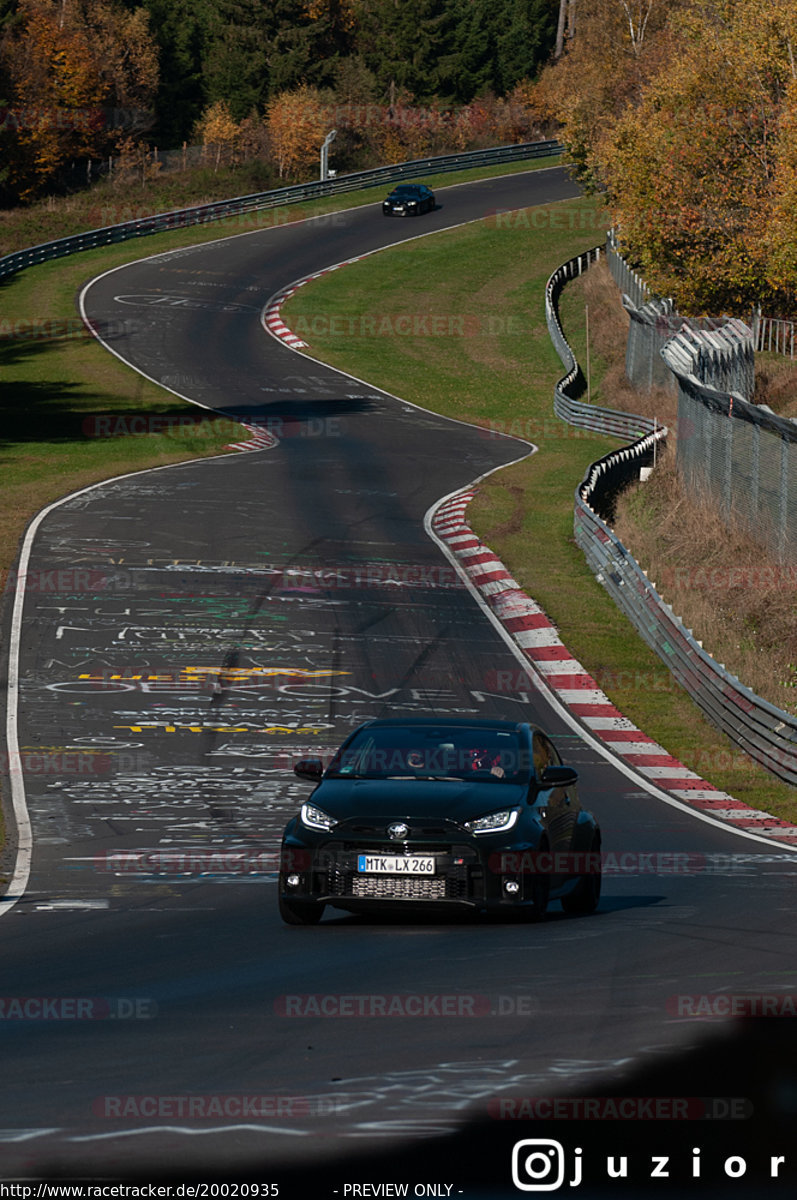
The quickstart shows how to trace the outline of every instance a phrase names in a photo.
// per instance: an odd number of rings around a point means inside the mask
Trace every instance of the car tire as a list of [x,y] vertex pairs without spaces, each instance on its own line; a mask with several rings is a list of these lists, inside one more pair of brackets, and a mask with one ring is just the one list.
[[550,887],[550,877],[544,874],[534,876],[531,889],[532,906],[527,911],[528,919],[532,921],[540,921],[545,917],[548,907]]
[[282,920],[288,925],[315,925],[320,921],[325,908],[324,904],[308,901],[291,901],[279,896],[279,910]]
[[[602,874],[600,870],[581,875],[573,891],[561,899],[562,910],[566,913],[572,915],[589,915],[597,909],[601,892]],[[601,844],[597,837],[592,843],[590,853],[600,854]]]

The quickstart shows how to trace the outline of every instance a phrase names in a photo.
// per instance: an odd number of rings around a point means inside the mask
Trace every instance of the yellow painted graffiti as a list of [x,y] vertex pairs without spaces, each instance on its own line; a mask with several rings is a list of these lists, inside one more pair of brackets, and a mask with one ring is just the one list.
[[157,731],[167,733],[186,732],[199,733],[208,732],[231,733],[250,733],[278,735],[303,734],[320,734],[330,727],[326,725],[297,727],[281,726],[256,727],[248,726],[234,726],[202,724],[161,724],[153,722],[134,725],[114,725],[114,729],[122,729],[134,733],[140,733]]
[[112,681],[131,682],[137,681],[152,682],[199,682],[211,679],[238,681],[285,676],[303,679],[314,679],[351,674],[347,671],[328,669],[311,670],[300,668],[278,667],[221,668],[209,667],[184,667],[178,673],[152,674],[102,674],[90,673],[80,674],[77,678],[82,681],[108,682]]

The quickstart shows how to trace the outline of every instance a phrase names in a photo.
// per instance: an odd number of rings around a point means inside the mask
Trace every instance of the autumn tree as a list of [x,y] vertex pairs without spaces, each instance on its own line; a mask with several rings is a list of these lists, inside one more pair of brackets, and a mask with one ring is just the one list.
[[11,94],[9,98],[12,112],[20,114],[15,121],[6,121],[3,133],[4,147],[13,164],[10,172],[15,188],[22,197],[31,197],[56,180],[63,164],[76,157],[102,156],[114,148],[120,132],[127,137],[147,127],[148,110],[158,82],[157,60],[144,9],[129,10],[110,0],[20,0],[17,21],[7,29],[0,47],[0,57]]
[[797,232],[795,228],[795,214],[797,210],[797,77],[790,81],[781,109],[773,184],[773,201],[762,235],[767,257],[770,284],[780,301],[772,306],[784,315],[795,316],[797,289]]
[[[746,316],[755,300],[772,300],[778,288],[770,274],[769,258],[777,242],[782,263],[787,261],[784,217],[794,196],[792,180],[795,147],[792,132],[795,67],[790,38],[797,25],[797,0],[747,0],[742,4],[711,0],[681,15],[678,52],[649,82],[638,105],[630,105],[596,147],[599,169],[608,189],[610,207],[623,239],[643,267],[654,289],[676,296],[684,312],[728,310]],[[769,231],[775,203],[781,214],[778,237]]]
[[196,135],[205,147],[209,146],[215,149],[215,168],[217,172],[223,153],[229,160],[240,134],[240,127],[232,118],[227,103],[222,99],[209,106],[196,126]]
[[267,105],[266,120],[272,151],[277,163],[280,178],[297,178],[319,162],[320,149],[328,129],[328,119],[327,110],[318,91],[306,85],[276,96]]
[[561,137],[576,175],[587,188],[602,186],[596,153],[603,137],[626,108],[639,102],[648,80],[673,54],[673,29],[677,27],[679,14],[690,0],[594,0],[576,5],[571,1],[559,10],[569,36],[565,42],[563,33],[561,57],[543,70],[539,80],[538,99],[549,119],[559,121]]

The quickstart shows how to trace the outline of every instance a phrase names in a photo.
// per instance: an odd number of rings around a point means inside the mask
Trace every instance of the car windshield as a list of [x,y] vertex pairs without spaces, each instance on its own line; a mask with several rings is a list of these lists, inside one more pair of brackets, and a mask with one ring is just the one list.
[[417,196],[419,189],[412,185],[400,185],[393,189],[392,195],[401,198]]
[[517,732],[471,727],[385,727],[367,727],[359,732],[334,758],[327,772],[327,777],[386,779],[437,779],[494,783],[519,782],[528,775],[527,758]]

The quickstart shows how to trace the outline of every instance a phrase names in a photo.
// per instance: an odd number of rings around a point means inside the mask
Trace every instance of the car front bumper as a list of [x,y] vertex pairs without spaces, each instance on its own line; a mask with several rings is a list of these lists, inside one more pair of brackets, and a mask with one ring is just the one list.
[[[370,845],[362,838],[356,844],[329,839],[314,845],[288,835],[283,844],[280,878],[281,895],[288,900],[327,904],[353,912],[405,906],[452,907],[474,910],[503,910],[534,904],[534,876],[500,869],[505,853],[510,862],[530,846],[508,846],[490,837],[491,846],[462,841],[433,844],[415,843],[408,847],[411,856],[434,857],[434,874],[362,872],[357,868],[360,854],[393,855],[404,853],[402,846]],[[517,890],[507,890],[507,882],[517,885]]]

